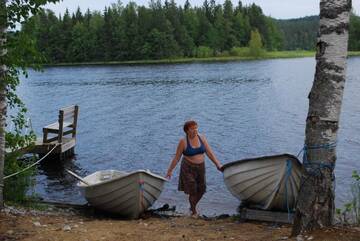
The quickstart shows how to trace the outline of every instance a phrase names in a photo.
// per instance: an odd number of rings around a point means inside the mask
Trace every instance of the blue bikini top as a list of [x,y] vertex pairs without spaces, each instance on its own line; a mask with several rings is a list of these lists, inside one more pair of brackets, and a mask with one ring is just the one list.
[[183,155],[188,156],[194,156],[200,154],[204,154],[206,151],[205,146],[202,141],[200,137],[198,136],[200,143],[200,147],[196,148],[193,148],[190,144],[188,137],[187,135],[186,139],[187,137],[187,146],[185,150],[183,151]]

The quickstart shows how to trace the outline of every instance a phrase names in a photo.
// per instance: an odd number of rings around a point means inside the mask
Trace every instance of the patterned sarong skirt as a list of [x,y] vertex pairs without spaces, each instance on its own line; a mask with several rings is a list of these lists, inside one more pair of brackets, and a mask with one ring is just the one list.
[[205,165],[205,162],[204,162],[200,164],[195,164],[190,162],[184,158],[182,158],[179,180],[178,189],[179,191],[183,191],[187,194],[191,195],[200,194],[204,194],[206,191]]

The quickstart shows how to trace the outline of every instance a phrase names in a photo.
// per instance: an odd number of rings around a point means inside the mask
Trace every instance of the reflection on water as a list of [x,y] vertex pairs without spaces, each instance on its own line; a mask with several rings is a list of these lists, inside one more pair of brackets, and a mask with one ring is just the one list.
[[66,171],[66,169],[72,170],[82,175],[86,173],[76,165],[76,158],[66,159],[68,160],[61,161],[54,159],[47,159],[40,163],[39,172],[40,175],[37,176],[37,181],[41,183],[47,183],[42,188],[38,189],[40,196],[46,198],[48,193],[52,193],[52,201],[59,201],[66,200],[66,196],[65,198],[64,195],[71,197],[75,195],[78,196],[78,190],[74,189],[74,180]]
[[[129,171],[137,169],[149,169],[164,176],[179,139],[183,136],[182,127],[184,120],[195,119],[199,122],[200,132],[205,134],[219,159],[224,163],[244,158],[283,153],[297,154],[302,147],[304,140],[305,119],[307,114],[308,102],[307,96],[310,90],[314,76],[315,62],[312,58],[293,59],[218,63],[202,63],[167,65],[69,67],[58,67],[46,68],[43,73],[30,72],[30,78],[24,81],[18,91],[27,105],[35,131],[40,137],[42,127],[56,120],[59,108],[75,103],[80,106],[78,125],[78,136],[75,159],[60,164],[51,162],[41,168],[37,180],[36,192],[46,199],[80,203],[85,202],[76,186],[76,180],[65,173],[64,168],[69,168],[84,176],[100,169],[116,169]],[[360,163],[357,159],[360,140],[359,108],[360,74],[359,66],[360,58],[350,58],[348,62],[348,73],[341,118],[338,147],[337,176],[337,204],[343,203],[348,197],[352,169],[360,170]],[[224,185],[222,176],[208,159],[206,165],[208,190],[200,204],[200,211],[206,214],[234,213],[239,202],[229,193]],[[177,191],[178,167],[172,180],[166,185],[157,205],[167,202],[183,211],[187,210],[187,197]]]

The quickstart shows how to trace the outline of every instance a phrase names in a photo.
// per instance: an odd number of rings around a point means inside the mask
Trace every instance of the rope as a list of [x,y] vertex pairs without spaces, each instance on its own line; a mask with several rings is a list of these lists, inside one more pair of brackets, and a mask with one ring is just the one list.
[[313,177],[319,177],[323,175],[322,170],[323,169],[327,169],[331,171],[332,177],[332,181],[334,181],[333,189],[335,190],[336,186],[334,170],[335,168],[335,163],[324,163],[323,161],[319,161],[313,160],[311,161],[307,159],[307,150],[311,150],[322,149],[330,150],[336,148],[336,142],[330,142],[332,143],[328,143],[322,144],[309,146],[305,145],[304,146],[300,151],[297,156],[298,158],[303,151],[303,165],[306,171],[306,173],[310,176],[306,179],[302,179],[301,187],[305,182],[306,182],[308,178]]
[[60,146],[60,143],[57,143],[48,153],[36,162],[23,169],[22,170],[17,172],[4,177],[3,180],[4,180],[17,175],[27,170],[36,165],[46,158],[59,144]]
[[316,145],[309,146],[305,145],[306,149],[334,149],[336,147],[337,143],[338,142],[331,142],[333,143],[328,143]]
[[[302,152],[303,154],[303,164],[309,174],[315,176],[319,176],[321,168],[322,169],[328,168],[332,171],[333,171],[335,167],[335,163],[325,163],[322,161],[317,161],[313,160],[311,161],[307,159],[307,151],[310,150],[314,150],[323,149],[330,150],[335,148],[337,143],[335,142],[331,142],[333,143],[328,143],[310,146],[306,145],[301,149],[297,156],[298,158]],[[314,169],[314,166],[318,166],[316,167]]]
[[310,150],[319,149],[334,149],[336,147],[337,143],[338,142],[331,142],[333,143],[328,143],[316,145],[309,146],[305,144],[304,146],[299,152],[297,156],[298,158],[302,152],[306,152],[306,150],[312,149]]
[[140,194],[140,201],[141,211],[144,211],[145,210],[144,197],[144,180],[139,180]]
[[290,210],[288,198],[287,188],[287,184],[292,171],[292,164],[291,160],[288,159],[286,164],[287,166],[286,174],[285,179],[285,194],[286,204],[288,215],[288,220],[290,223],[290,212],[291,214]]

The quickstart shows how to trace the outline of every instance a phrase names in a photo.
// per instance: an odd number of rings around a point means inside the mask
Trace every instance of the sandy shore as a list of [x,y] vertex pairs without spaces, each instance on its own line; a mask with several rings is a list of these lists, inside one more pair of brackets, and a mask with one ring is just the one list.
[[[127,240],[131,241],[140,240],[158,241],[165,240],[240,240],[297,240],[290,237],[291,225],[286,225],[261,222],[240,222],[234,217],[230,217],[215,219],[194,219],[190,217],[182,216],[178,217],[152,216],[137,220],[124,220],[106,217],[99,217],[92,215],[84,215],[78,212],[69,210],[58,210],[51,208],[50,210],[42,211],[27,210],[11,208],[5,208],[0,213],[0,241],[9,240],[42,241],[50,240],[53,241],[110,241]],[[299,240],[339,240],[343,241],[347,240],[351,241],[360,240],[360,228],[356,227],[335,227],[330,229],[326,229],[298,237]]]

